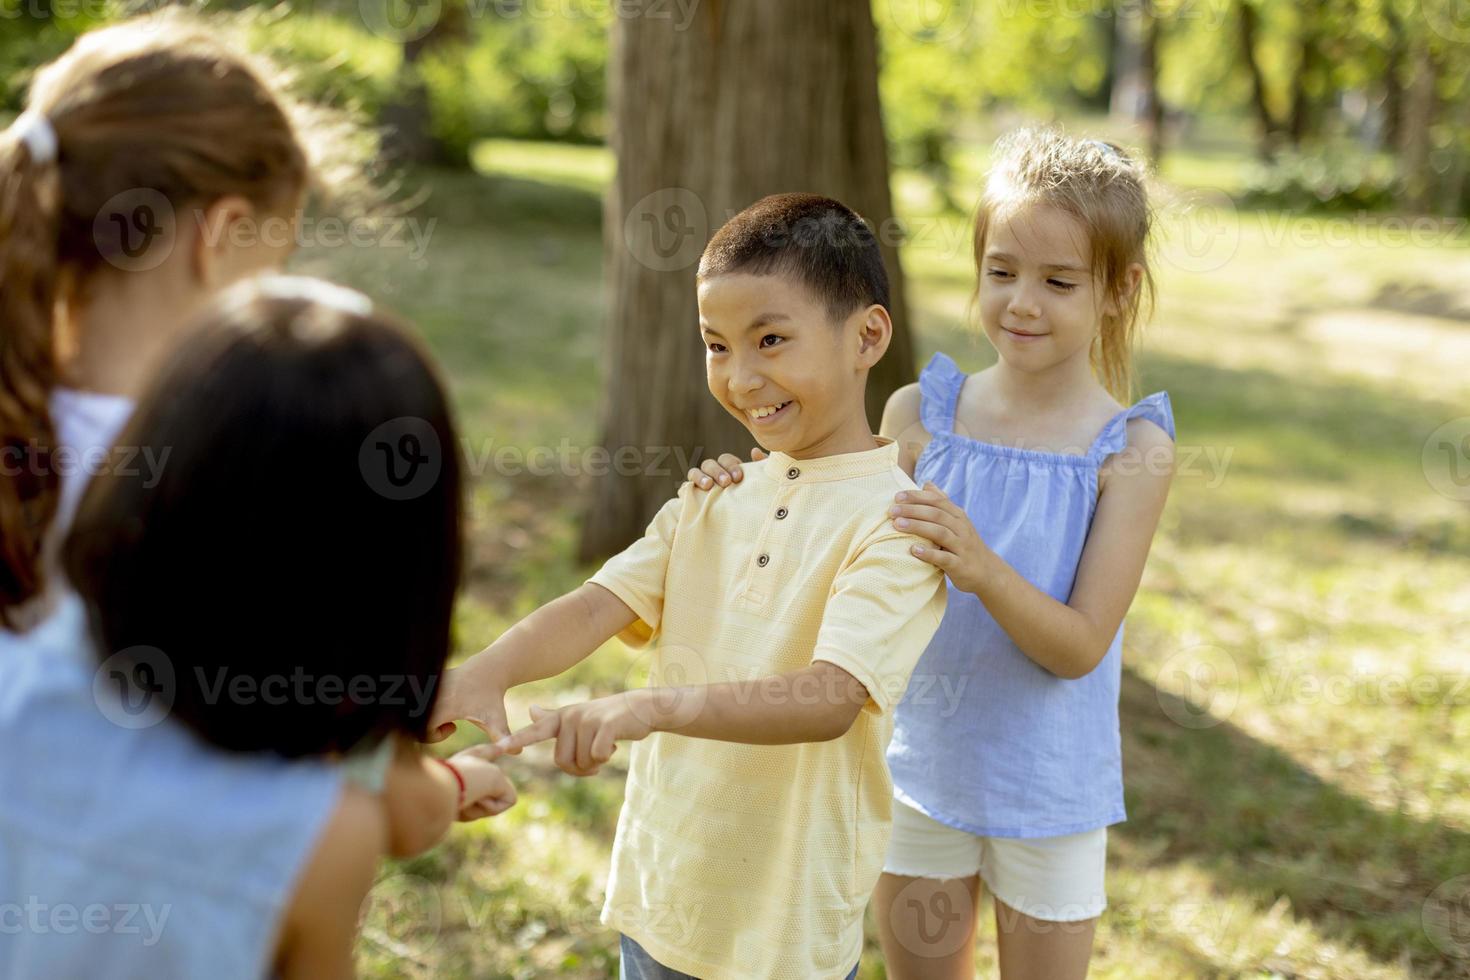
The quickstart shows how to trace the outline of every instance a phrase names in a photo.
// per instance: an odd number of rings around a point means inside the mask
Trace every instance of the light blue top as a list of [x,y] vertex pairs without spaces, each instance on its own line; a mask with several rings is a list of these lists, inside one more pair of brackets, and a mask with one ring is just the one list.
[[80,600],[67,593],[52,616],[18,643],[14,634],[0,634],[0,874],[0,977],[179,978],[183,980],[258,980],[269,973],[280,922],[298,879],[340,797],[341,768],[318,762],[290,762],[273,757],[230,753],[206,745],[182,725],[156,712],[130,715],[94,659]]
[[[1026,657],[974,596],[950,585],[946,612],[896,712],[894,734],[888,753],[897,798],[943,823],[978,835],[1019,838],[1055,836],[1092,830],[1125,820],[1118,711],[1121,669],[1122,626],[1096,669],[1078,680],[1060,679]],[[1030,583],[1059,601],[1068,602],[1096,506],[1099,468],[1106,458],[1126,447],[1126,423],[1131,418],[1147,418],[1175,437],[1168,394],[1158,391],[1117,414],[1103,428],[1084,455],[1028,450],[979,442],[954,433],[955,409],[966,375],[945,354],[936,354],[920,375],[921,420],[932,438],[917,461],[915,482],[931,481],[965,510],[985,543]]]

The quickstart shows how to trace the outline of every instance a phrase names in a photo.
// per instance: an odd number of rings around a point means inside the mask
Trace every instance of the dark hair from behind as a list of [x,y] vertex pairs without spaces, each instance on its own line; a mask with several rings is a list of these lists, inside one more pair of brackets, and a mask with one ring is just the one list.
[[[65,571],[86,604],[99,660],[117,654],[123,671],[133,671],[151,647],[165,656],[173,674],[172,714],[212,745],[234,751],[271,751],[290,758],[347,751],[370,737],[396,732],[422,738],[450,645],[452,607],[462,568],[462,495],[458,443],[443,386],[422,347],[388,316],[318,302],[305,295],[273,294],[250,282],[226,293],[154,381],[117,443],[167,453],[161,474],[101,474],[90,484],[62,553]],[[414,451],[439,475],[422,493],[404,498],[373,476],[374,440],[398,446],[405,425],[417,435]]]
[[873,305],[889,306],[889,283],[880,247],[872,230],[861,216],[836,199],[808,193],[791,193],[767,196],[729,220],[712,238],[703,255],[697,275],[700,281],[735,273],[758,275],[784,274],[799,280],[824,303],[832,320],[839,322],[857,309]]

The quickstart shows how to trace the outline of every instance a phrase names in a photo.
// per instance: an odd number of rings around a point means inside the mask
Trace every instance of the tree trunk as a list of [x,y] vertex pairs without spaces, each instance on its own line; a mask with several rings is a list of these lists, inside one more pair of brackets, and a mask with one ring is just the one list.
[[1402,77],[1405,52],[1404,31],[1402,22],[1396,15],[1391,4],[1385,5],[1384,14],[1388,27],[1389,43],[1385,53],[1383,126],[1381,148],[1390,152],[1400,145],[1403,110],[1404,88]]
[[1145,95],[1144,119],[1149,141],[1149,158],[1153,168],[1161,168],[1165,145],[1165,113],[1159,86],[1159,59],[1161,47],[1162,21],[1151,0],[1144,0],[1144,39],[1140,69]]
[[746,457],[755,440],[710,395],[706,386],[694,284],[697,261],[709,237],[732,215],[771,192],[815,191],[841,199],[865,217],[877,233],[890,274],[894,337],[888,354],[869,376],[866,408],[875,428],[888,394],[915,376],[888,180],[888,160],[877,87],[876,41],[869,0],[712,0],[696,5],[683,25],[661,0],[621,4],[612,31],[609,71],[610,140],[619,166],[603,207],[608,318],[602,440],[614,460],[607,475],[598,477],[578,550],[583,561],[610,555],[640,535],[654,512],[677,489],[689,464],[725,450]]
[[1299,50],[1297,66],[1293,77],[1292,98],[1288,126],[1288,134],[1293,147],[1299,148],[1315,129],[1316,99],[1310,89],[1322,71],[1319,37],[1322,13],[1320,0],[1310,0],[1299,5],[1298,12],[1301,22],[1298,40]]
[[1256,40],[1258,21],[1257,12],[1251,0],[1238,0],[1237,4],[1240,53],[1251,80],[1251,106],[1256,119],[1258,135],[1257,154],[1262,161],[1268,162],[1274,158],[1280,127],[1270,110],[1267,100],[1264,76],[1256,55]]
[[453,0],[445,0],[438,15],[426,30],[409,29],[401,43],[402,58],[395,86],[398,95],[381,109],[381,120],[386,131],[386,142],[389,153],[401,163],[463,165],[434,135],[432,129],[432,112],[428,90],[419,71],[419,65],[424,55],[451,45],[466,45],[473,35],[467,9]]
[[1405,95],[1404,109],[1400,129],[1399,163],[1403,192],[1402,205],[1410,210],[1422,212],[1428,209],[1433,191],[1433,183],[1429,163],[1431,144],[1431,128],[1436,107],[1436,68],[1427,40],[1420,35],[1411,42],[1409,52],[1409,67],[1411,75]]

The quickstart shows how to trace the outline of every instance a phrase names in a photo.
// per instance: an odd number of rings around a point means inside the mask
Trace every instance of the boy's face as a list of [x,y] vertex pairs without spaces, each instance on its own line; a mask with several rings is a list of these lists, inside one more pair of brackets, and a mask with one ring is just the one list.
[[[833,323],[823,302],[799,281],[790,276],[732,273],[699,282],[698,293],[701,335],[705,344],[708,388],[717,400],[749,430],[763,448],[805,458],[871,449],[874,445],[864,411],[865,374],[886,348],[891,328],[883,307],[858,308],[841,323]],[[873,320],[882,320],[876,331]]]

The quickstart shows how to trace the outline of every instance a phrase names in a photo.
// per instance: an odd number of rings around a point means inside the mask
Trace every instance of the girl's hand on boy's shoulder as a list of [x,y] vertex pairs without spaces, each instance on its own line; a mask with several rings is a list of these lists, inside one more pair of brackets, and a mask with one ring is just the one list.
[[978,594],[991,552],[962,508],[955,504],[933,482],[926,482],[922,489],[899,492],[889,512],[895,528],[925,539],[927,543],[915,544],[911,550],[914,555],[944,571],[956,588]]
[[649,710],[639,710],[637,700],[645,688],[551,710],[533,706],[530,710],[533,723],[493,743],[496,753],[517,753],[531,744],[556,739],[555,762],[562,771],[575,776],[594,776],[616,751],[616,742],[622,740],[641,740],[653,732]]
[[[709,490],[717,483],[722,486],[729,486],[740,482],[743,477],[739,458],[730,453],[725,453],[714,459],[705,459],[698,468],[691,468],[686,476],[698,489]],[[759,461],[767,458],[767,454],[757,446],[751,450],[751,461]]]

